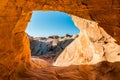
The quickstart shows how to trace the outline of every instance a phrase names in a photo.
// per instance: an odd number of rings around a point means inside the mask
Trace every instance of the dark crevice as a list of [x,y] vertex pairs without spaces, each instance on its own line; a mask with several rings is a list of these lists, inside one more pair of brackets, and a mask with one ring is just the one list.
[[120,53],[116,54],[119,56],[120,56]]
[[87,8],[88,5],[87,0],[82,0],[81,2],[83,6],[84,4]]

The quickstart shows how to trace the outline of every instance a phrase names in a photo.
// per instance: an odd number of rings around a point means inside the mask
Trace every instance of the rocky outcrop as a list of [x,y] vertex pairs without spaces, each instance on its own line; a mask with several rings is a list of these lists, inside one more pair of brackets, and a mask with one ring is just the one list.
[[[74,15],[83,18],[91,20],[98,22],[98,26],[102,27],[109,35],[115,39],[117,44],[113,42],[117,47],[120,42],[120,14],[119,16],[120,10],[120,0],[49,0],[0,0],[0,70],[1,68],[0,73],[0,80],[32,80],[36,79],[45,80],[55,80],[60,79],[65,80],[66,77],[70,80],[81,80],[79,79],[87,80],[88,78],[86,76],[85,74],[90,74],[85,72],[89,71],[88,72],[94,71],[86,68],[87,71],[82,73],[81,71],[76,71],[77,67],[72,68],[70,67],[66,67],[62,68],[63,70],[64,71],[59,70],[55,70],[59,67],[56,67],[56,69],[51,68],[51,70],[48,68],[41,70],[40,67],[36,66],[34,62],[32,60],[30,55],[30,51],[28,38],[25,32],[26,27],[28,23],[30,20],[32,13],[33,10],[42,10],[46,11],[50,10],[59,11],[65,12],[71,15]],[[119,67],[118,63],[112,64],[110,68],[113,68],[112,71],[108,72],[109,70],[105,72],[103,71],[106,69],[110,69],[108,65],[107,68],[103,68],[101,72],[101,70],[97,70],[95,74],[94,72],[92,76],[94,78],[90,80],[117,80],[119,79]],[[113,62],[114,61],[118,61],[118,56],[116,56],[117,52],[112,58],[114,57]],[[91,45],[89,40],[85,47]],[[108,56],[110,55],[109,59],[107,59],[108,61],[112,61],[110,53]],[[76,46],[75,51],[78,51],[79,46]],[[66,72],[68,72],[73,76],[68,76]],[[80,44],[79,40],[75,40],[75,41],[79,41],[74,43]],[[113,56],[114,51],[113,49],[117,49],[112,47],[113,52],[111,50]],[[86,37],[82,39],[85,43]],[[101,73],[101,78],[99,77],[99,73]],[[68,48],[65,50],[69,50],[72,48],[68,49]],[[85,76],[85,77],[81,78],[81,76]],[[115,64],[118,66],[114,67]],[[81,33],[82,35],[85,33]],[[85,51],[89,50],[87,49],[88,50],[83,50]],[[56,73],[54,72],[59,71]],[[108,45],[107,43],[108,47],[110,44]],[[96,74],[98,75],[93,75]],[[87,79],[83,79],[86,78],[87,78]]]
[[107,61],[111,62],[120,61],[120,55],[119,57],[120,49],[120,45],[117,44],[115,39],[109,35],[99,26],[97,25],[99,24],[93,21],[86,20],[75,16],[72,16],[74,22],[76,26],[78,26],[80,28],[80,32],[79,36],[75,41],[65,48],[65,49],[60,55],[57,59],[55,63],[53,64],[56,66],[65,66],[72,65],[89,64],[93,64],[103,61]]
[[61,53],[65,48],[67,46],[76,38],[78,37],[78,35],[74,35],[72,38],[72,36],[67,34],[67,35],[62,37],[56,36],[51,36],[47,38],[40,37],[34,38],[30,36],[29,37],[30,43],[31,55],[34,56],[44,56],[42,55],[46,56],[57,55]]

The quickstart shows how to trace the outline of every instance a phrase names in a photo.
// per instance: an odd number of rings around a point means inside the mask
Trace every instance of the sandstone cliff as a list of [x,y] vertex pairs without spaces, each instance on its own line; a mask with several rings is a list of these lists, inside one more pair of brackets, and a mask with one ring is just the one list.
[[[120,43],[120,0],[0,0],[0,70],[1,68],[0,73],[0,80],[51,80],[66,80],[66,78],[69,80],[118,80],[120,79],[120,75],[119,62],[115,62],[113,61],[118,61],[119,56],[118,51],[119,53],[119,48],[118,44]],[[32,62],[32,59],[30,55],[30,51],[28,38],[25,32],[26,27],[29,21],[30,21],[31,15],[33,10],[39,10],[50,11],[48,10],[60,11],[68,13],[68,14],[77,16],[83,18],[87,19],[92,20],[98,23],[98,26],[102,27],[100,28],[95,27],[93,28],[97,28],[98,34],[101,29],[104,33],[104,31],[111,36],[112,42],[107,42],[109,43],[108,44],[102,43],[100,43],[105,45],[104,47],[106,51],[108,57],[104,60],[111,61],[101,64],[92,65],[89,67],[86,65],[82,67],[80,66],[76,66],[62,67],[61,68],[57,67],[44,68],[40,69],[40,65],[44,65],[37,60],[39,64],[36,65],[34,59]],[[84,59],[86,63],[90,63],[91,59],[94,60],[95,58],[87,58],[93,56],[93,54],[94,49],[93,48],[97,48],[98,47],[100,53],[102,54],[103,47],[99,48],[98,46],[94,47],[94,45],[92,41],[86,34],[88,30],[83,30],[83,33],[80,34],[78,39],[73,43],[70,45],[77,43],[76,45],[81,43],[81,40],[82,40],[87,43],[86,44],[85,48],[88,47],[86,48],[88,49],[84,49],[85,53],[89,53],[87,51],[92,55],[88,55],[84,54],[85,58],[88,60]],[[68,54],[71,47],[67,47],[67,49],[65,49],[67,53],[65,54]],[[75,50],[78,51],[80,50],[79,44],[78,46],[76,46]],[[93,46],[92,51],[88,48],[91,44]],[[95,33],[91,33],[95,35],[97,40],[99,39]],[[101,62],[101,56],[97,55]],[[114,43],[114,38],[116,41],[116,43]],[[111,43],[115,44],[111,46]],[[104,36],[105,35],[103,34],[100,36]],[[91,38],[93,36],[90,34]],[[92,69],[90,67],[94,66]],[[94,52],[95,55],[97,53],[95,52]],[[79,39],[82,38],[83,35],[83,39]],[[107,37],[103,38],[106,39]],[[101,41],[104,42],[105,40]],[[103,31],[102,28],[104,29]],[[105,47],[108,46],[110,47]],[[118,50],[117,52],[115,51]],[[86,70],[85,72],[83,71]]]
[[55,63],[53,64],[56,66],[66,66],[71,65],[75,64],[73,65],[88,64],[93,64],[103,61],[107,61],[111,62],[120,61],[120,55],[119,57],[120,49],[120,45],[116,44],[116,40],[108,34],[99,26],[97,25],[99,24],[93,21],[86,20],[75,16],[72,16],[73,20],[74,22],[75,20],[75,25],[79,27],[80,29],[80,33],[78,38],[76,38],[74,42],[65,48],[65,49],[60,55],[57,59]]

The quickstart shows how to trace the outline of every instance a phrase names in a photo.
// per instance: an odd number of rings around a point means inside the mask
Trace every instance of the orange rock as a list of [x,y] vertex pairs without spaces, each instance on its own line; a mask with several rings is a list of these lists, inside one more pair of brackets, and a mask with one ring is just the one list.
[[[120,21],[120,17],[119,13],[120,9],[120,1],[118,0],[50,0],[52,1],[46,0],[0,0],[0,70],[0,80],[36,80],[34,79],[41,80],[57,80],[59,79],[66,80],[66,78],[69,80],[85,80],[89,78],[85,78],[81,76],[86,76],[87,73],[86,73],[82,75],[82,73],[78,74],[75,71],[75,69],[72,69],[75,72],[71,72],[62,74],[62,73],[58,75],[52,67],[50,70],[52,72],[49,72],[49,68],[41,70],[42,69],[38,69],[31,60],[30,54],[29,43],[28,39],[26,35],[25,30],[27,25],[30,20],[31,16],[33,10],[50,10],[61,11],[80,17],[98,22],[98,25],[102,27],[109,34],[114,38],[116,39],[117,43],[120,43],[120,36],[119,38],[120,32],[120,27],[119,29]],[[114,67],[113,71],[114,72],[103,76],[99,76],[96,71],[97,76],[96,78],[96,75],[92,75],[94,78],[90,80],[96,80],[94,79],[101,80],[118,80],[119,78],[119,72],[117,72],[117,70],[119,71],[119,67]],[[82,55],[82,54],[79,56],[84,56],[88,58],[84,60],[90,61],[91,59],[91,55],[93,54],[90,50],[90,55]],[[74,49],[77,49],[78,52],[75,52],[76,54],[79,53],[79,52],[79,46],[75,46]],[[112,60],[111,56],[115,54],[108,55],[110,54],[105,54],[110,57],[106,60]],[[118,61],[119,56],[116,58],[116,56],[117,52],[113,57],[117,59],[114,61]],[[84,47],[89,47],[89,43],[88,41]],[[67,68],[71,69],[72,68],[70,67],[65,67],[64,70],[68,69]],[[75,44],[79,44],[80,42],[78,39],[78,43],[74,42]],[[119,51],[119,47],[114,47],[114,49],[118,49]],[[73,50],[70,48],[67,49],[68,53],[70,49]],[[113,45],[110,44],[111,49]],[[74,52],[74,50],[70,53]],[[84,39],[86,43],[86,41],[84,38],[83,41]],[[98,38],[97,35],[96,38]],[[112,52],[114,51],[109,51]],[[73,57],[72,55],[71,58]],[[92,76],[87,76],[90,77]]]

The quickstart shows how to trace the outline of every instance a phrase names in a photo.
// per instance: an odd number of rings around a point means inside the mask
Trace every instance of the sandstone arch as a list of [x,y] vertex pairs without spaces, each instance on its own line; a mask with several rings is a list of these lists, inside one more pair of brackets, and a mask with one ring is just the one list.
[[86,19],[93,20],[99,23],[99,25],[105,29],[109,34],[117,40],[117,43],[120,43],[120,36],[119,38],[120,30],[119,26],[120,24],[120,14],[119,16],[120,10],[120,1],[118,0],[49,0],[10,0],[12,1],[6,0],[1,0],[0,3],[0,45],[0,68],[2,69],[0,72],[0,73],[4,73],[0,75],[0,79],[7,80],[13,79],[14,80],[18,80],[19,75],[23,76],[25,76],[21,74],[24,73],[26,71],[31,70],[30,73],[34,75],[33,72],[34,65],[30,64],[32,63],[31,60],[28,40],[25,32],[24,32],[29,21],[33,10],[54,10],[66,12],[66,13],[78,16]]

